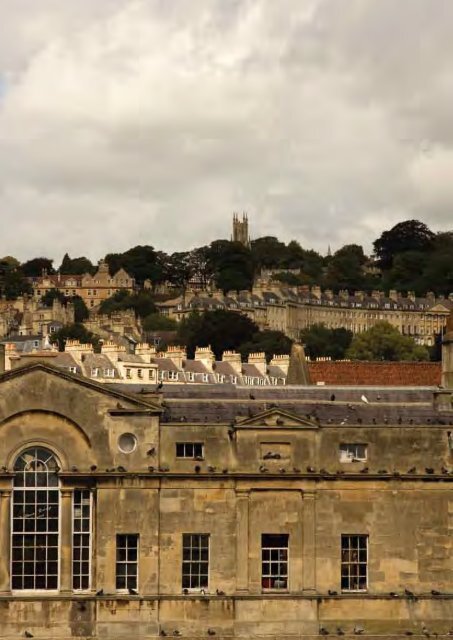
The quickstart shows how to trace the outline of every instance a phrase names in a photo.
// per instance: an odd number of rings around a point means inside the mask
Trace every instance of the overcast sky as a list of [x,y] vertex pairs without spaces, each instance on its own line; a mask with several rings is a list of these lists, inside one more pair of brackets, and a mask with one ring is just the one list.
[[97,259],[109,251],[121,251],[137,244],[150,244],[165,251],[184,250],[230,235],[232,211],[249,212],[252,236],[275,235],[324,252],[350,242],[362,243],[368,251],[373,240],[398,221],[415,217],[436,230],[453,228],[453,0],[0,0],[0,254],[24,259],[42,254],[60,259],[64,251]]

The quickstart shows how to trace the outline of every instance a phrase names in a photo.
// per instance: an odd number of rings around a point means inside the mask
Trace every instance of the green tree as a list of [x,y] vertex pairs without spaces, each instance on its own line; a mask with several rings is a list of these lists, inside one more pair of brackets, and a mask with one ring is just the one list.
[[47,271],[47,274],[51,275],[55,273],[53,266],[53,260],[45,257],[38,257],[24,262],[21,266],[22,272],[25,277],[38,277],[42,275],[43,270]]
[[74,306],[74,313],[75,323],[81,323],[88,319],[89,315],[89,311],[84,301],[81,297],[76,295],[71,297],[70,300]]
[[363,289],[365,282],[363,267],[367,259],[360,245],[352,244],[343,246],[340,250],[336,251],[329,261],[325,280],[325,284],[329,287],[335,290],[345,289],[353,291]]
[[99,352],[101,344],[99,336],[87,330],[83,324],[76,323],[64,327],[50,336],[50,342],[58,345],[59,351],[64,351],[64,347],[67,340],[77,340],[84,344],[92,344],[96,352]]
[[380,237],[373,243],[375,253],[379,261],[379,265],[384,269],[388,269],[392,267],[395,256],[408,251],[415,251],[428,252],[431,248],[434,237],[434,233],[428,228],[426,224],[416,220],[408,220],[399,223],[387,231],[384,231]]
[[260,270],[264,268],[278,268],[282,263],[285,257],[286,249],[286,245],[273,236],[265,236],[252,241],[251,246],[251,251],[254,263],[257,269]]
[[144,331],[168,331],[177,330],[178,325],[176,321],[163,315],[159,313],[151,313],[143,319],[142,324]]
[[26,294],[31,295],[33,290],[31,285],[23,273],[21,268],[14,265],[11,261],[7,258],[0,261],[0,297],[3,296],[8,300],[15,300],[20,296]]
[[82,275],[88,273],[92,275],[96,272],[96,268],[88,258],[82,256],[77,258],[71,259],[68,253],[65,253],[61,264],[59,269],[59,273],[63,275]]
[[253,284],[254,272],[254,267],[253,258],[250,250],[238,242],[233,242],[222,240],[211,243],[210,247],[209,256],[213,269],[216,286],[224,292],[246,290],[251,288]]
[[227,310],[215,310],[199,314],[195,312],[190,314],[187,318],[182,320],[178,327],[177,342],[186,346],[189,359],[193,359],[196,347],[211,346],[216,358],[220,359],[224,350],[237,350],[242,343],[252,340],[253,336],[258,330],[257,325],[245,315]]
[[138,285],[142,285],[148,279],[154,283],[163,281],[165,278],[165,260],[161,258],[168,258],[165,254],[156,252],[152,246],[147,245],[143,246],[136,246],[123,253],[107,254],[105,258],[109,266],[110,273],[114,275],[119,269],[123,268],[127,273],[133,277]]
[[345,358],[345,354],[351,343],[353,335],[351,331],[343,328],[328,329],[323,323],[318,323],[302,331],[300,335],[301,342],[304,344],[306,354],[312,359],[323,357],[329,357],[333,360],[340,360]]
[[121,290],[109,298],[102,301],[99,308],[100,313],[109,315],[114,312],[129,309],[133,309],[137,317],[144,318],[157,310],[154,301],[153,294],[149,291],[144,289],[132,294],[131,294],[124,290]]
[[425,347],[417,345],[411,337],[400,334],[398,330],[386,321],[380,321],[368,330],[362,333],[355,335],[347,352],[347,357],[353,360],[364,360],[373,361],[377,360],[394,361],[419,361],[428,360],[429,356],[428,350]]
[[268,363],[274,355],[280,355],[289,354],[291,350],[292,340],[280,331],[270,330],[256,332],[249,341],[243,342],[239,347],[239,351],[243,360],[244,360],[248,357],[250,353],[261,352],[265,352]]
[[61,290],[57,289],[48,289],[46,293],[42,295],[40,301],[43,306],[50,308],[53,306],[54,300],[59,300],[63,304],[67,304],[67,298]]

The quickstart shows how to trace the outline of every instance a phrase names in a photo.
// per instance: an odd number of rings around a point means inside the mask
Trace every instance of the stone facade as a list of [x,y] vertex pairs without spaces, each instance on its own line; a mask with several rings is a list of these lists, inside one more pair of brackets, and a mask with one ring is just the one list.
[[424,298],[417,298],[410,292],[405,296],[395,291],[390,291],[388,296],[377,290],[368,295],[359,291],[353,295],[341,290],[337,296],[331,290],[321,291],[320,287],[285,287],[258,282],[251,292],[229,293],[226,297],[219,290],[208,293],[195,292],[157,305],[161,313],[178,321],[195,310],[205,310],[226,309],[243,313],[252,319],[261,330],[271,329],[281,331],[293,339],[298,339],[301,331],[321,322],[328,328],[345,328],[357,334],[370,328],[379,321],[385,320],[398,329],[402,334],[410,336],[419,344],[430,346],[434,344],[435,335],[441,332],[453,307],[453,294],[448,297],[436,297],[428,292]]
[[[453,569],[451,558],[453,528],[452,389],[330,389],[311,387],[260,388],[250,397],[248,389],[174,385],[162,395],[152,385],[133,396],[126,387],[102,385],[37,362],[0,376],[0,638],[148,639],[166,636],[198,639],[213,636],[220,638],[318,639],[326,635],[369,638],[446,637],[453,625]],[[55,571],[52,589],[16,588]],[[85,581],[80,589],[80,527],[85,532]],[[56,501],[49,506],[41,495],[50,482]],[[52,516],[58,527],[45,539]],[[49,558],[50,548],[57,549],[58,564]],[[42,471],[47,463],[46,481],[31,469]],[[28,546],[36,527],[36,545]],[[24,501],[24,494],[41,497]],[[273,563],[265,560],[272,550]]]
[[248,216],[244,213],[241,220],[238,214],[234,213],[233,216],[233,231],[231,239],[234,242],[238,242],[242,244],[247,247],[250,247],[250,239],[248,221]]
[[121,269],[111,277],[108,265],[105,260],[100,260],[97,272],[93,275],[89,274],[71,275],[50,275],[45,272],[39,277],[29,278],[33,288],[33,296],[38,300],[48,291],[57,289],[67,296],[80,296],[84,301],[89,309],[98,306],[102,301],[123,290],[132,293],[135,287],[134,279],[122,269]]

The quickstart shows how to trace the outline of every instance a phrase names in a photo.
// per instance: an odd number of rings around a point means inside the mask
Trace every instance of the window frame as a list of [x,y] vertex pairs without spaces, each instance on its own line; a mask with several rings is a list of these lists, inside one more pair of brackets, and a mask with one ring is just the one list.
[[[16,475],[13,483],[11,495],[11,510],[9,534],[9,577],[11,592],[15,594],[34,594],[39,593],[54,594],[59,592],[61,587],[61,556],[62,534],[62,511],[61,484],[58,474],[60,467],[60,460],[53,450],[40,444],[32,444],[22,449],[15,457],[14,468]],[[45,485],[41,485],[39,481],[32,485],[28,483],[25,474],[32,472],[26,469],[29,463],[23,467],[23,471],[19,471],[17,467],[21,458],[34,449],[34,461],[44,462],[38,456],[38,451],[45,452],[47,456],[46,465],[52,457],[57,469],[53,472],[57,477],[56,484],[50,484],[47,476]],[[57,528],[53,530],[47,526],[45,531],[39,531],[39,525],[35,525],[35,529],[27,531],[25,523],[27,519],[26,505],[35,505],[42,504],[41,508],[49,509],[49,505],[57,505]],[[56,587],[20,587],[14,586],[14,577],[21,578],[23,584],[26,576],[33,576],[34,584],[39,577],[44,577],[47,583],[49,576],[48,566],[51,562],[56,564],[56,574],[49,574],[56,577]],[[36,541],[37,536],[45,537],[46,559],[41,561],[46,564],[46,572],[40,576],[37,572],[36,566],[39,562],[35,552],[41,548]],[[29,546],[33,548],[33,560],[25,558],[25,549],[29,548],[25,541],[25,536],[34,536],[34,544]],[[26,562],[35,564],[33,574],[26,573],[25,564]],[[40,503],[37,494],[39,490],[47,493],[45,503]],[[14,517],[16,505],[20,508],[22,504],[24,513],[21,517]],[[48,556],[48,550],[52,548],[56,549],[56,559],[52,561]],[[14,549],[22,549],[22,560],[15,559]],[[24,521],[23,531],[15,529],[15,521]],[[23,564],[21,573],[16,573],[13,567],[14,563]],[[49,492],[57,492],[57,502],[50,501]],[[57,540],[56,545],[49,545],[49,536],[56,536]],[[24,474],[23,484],[16,484],[20,472]],[[23,503],[16,502],[19,492],[23,493]],[[35,494],[35,501],[26,498],[27,492]],[[22,536],[22,544],[14,544],[16,536]],[[35,518],[35,523],[40,521],[39,516]],[[50,471],[46,471],[48,477]],[[35,468],[34,474],[38,473]]]
[[[346,533],[348,534],[341,534],[340,541],[340,577],[341,593],[364,593],[368,592],[369,584],[369,534]],[[358,585],[361,577],[359,568],[362,564],[365,568],[365,582],[366,586],[363,588],[357,587],[359,588],[343,587],[343,580],[343,567],[349,567],[347,578],[350,586],[351,581],[351,567],[358,567],[358,572],[352,578],[357,578]],[[358,559],[355,561],[349,560],[343,560],[344,554],[346,552],[350,552],[352,551],[358,553]],[[360,561],[360,552],[366,552],[365,561]],[[357,538],[357,546],[351,546],[351,538]],[[360,546],[360,538],[365,539],[365,548]],[[349,541],[347,550],[344,545],[344,541],[347,537]]]
[[[347,464],[355,462],[366,462],[368,459],[368,443],[359,442],[340,442],[338,450],[339,462]],[[357,453],[357,447],[364,447],[364,457],[362,457],[346,450],[349,446],[351,449],[355,447]]]
[[[129,593],[129,589],[133,589],[138,592],[139,590],[139,568],[140,546],[140,537],[139,533],[117,533],[115,541],[115,589],[116,593]],[[128,555],[129,547],[129,543],[124,547],[119,547],[118,542],[121,537],[129,538],[130,537],[134,537],[136,541],[136,557],[135,561],[129,560],[118,560],[118,553],[119,549],[126,549],[126,556]],[[126,566],[135,564],[136,569],[135,576],[135,586],[130,586],[128,583],[128,578],[134,576],[128,576],[127,568],[124,574],[125,586],[123,587],[118,587],[118,579],[123,576],[119,576],[118,567],[120,565],[125,565]]]
[[[208,592],[210,580],[211,537],[210,533],[190,532],[182,533],[181,544],[181,588],[190,592],[194,592],[199,593],[203,590]],[[188,576],[190,583],[193,577],[198,577],[198,586],[186,586],[185,580]],[[200,551],[198,560],[192,560],[192,552],[197,549]],[[184,551],[190,549],[190,560],[184,560]],[[201,551],[207,548],[207,559],[201,558]],[[201,573],[201,564],[207,564],[207,569],[206,573]],[[193,538],[198,536],[200,540],[197,546],[193,544]],[[206,547],[202,546],[202,538],[207,538],[207,543]],[[192,574],[192,568],[198,564],[198,571]],[[190,545],[185,544],[186,537],[190,537]],[[189,573],[184,573],[185,565],[190,568]],[[202,584],[202,576],[206,578],[206,584]]]
[[[72,591],[76,593],[90,591],[92,586],[92,570],[93,564],[92,560],[93,546],[93,517],[94,513],[93,506],[93,492],[85,487],[78,487],[74,489],[72,497],[71,539],[72,545],[71,572],[71,577]],[[87,493],[89,497],[89,506],[88,531],[75,531],[75,506],[76,508],[75,500],[76,492]],[[75,587],[74,582],[76,575],[74,569],[76,560],[75,559],[75,552],[76,548],[83,549],[88,547],[88,585],[85,587]],[[89,542],[87,547],[83,544],[77,545],[75,543],[75,535],[88,535]],[[79,520],[83,521],[83,515]],[[82,558],[78,562],[83,563]],[[85,574],[79,573],[79,577]],[[83,504],[80,505],[83,509]]]
[[[180,460],[205,460],[205,442],[200,442],[186,441],[184,442],[175,442],[175,448],[176,458]],[[193,449],[192,454],[186,453],[186,449],[191,446]],[[201,453],[196,453],[196,447],[201,447]],[[181,446],[183,449],[183,455],[178,454],[178,448],[180,448],[179,451],[181,451]]]
[[[290,577],[289,573],[290,553],[290,537],[288,533],[261,533],[261,590],[264,592],[275,592],[280,593],[289,591],[289,583]],[[272,537],[282,536],[286,537],[286,546],[269,545],[264,546],[264,540],[265,536]],[[277,559],[272,559],[272,551],[282,552],[286,550],[286,559],[280,557],[280,553],[277,553]],[[286,586],[275,586],[274,582],[280,580],[286,580]],[[273,574],[271,568],[272,564],[277,564],[279,569],[277,574]],[[280,564],[286,564],[286,575],[280,572]],[[271,586],[264,586],[264,580],[273,581]],[[264,573],[264,565],[269,564],[269,573]],[[269,552],[268,559],[264,557],[265,552]]]

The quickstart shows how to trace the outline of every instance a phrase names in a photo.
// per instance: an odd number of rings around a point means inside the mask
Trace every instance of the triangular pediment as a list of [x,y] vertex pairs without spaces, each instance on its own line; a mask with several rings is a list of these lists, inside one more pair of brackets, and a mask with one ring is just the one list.
[[[23,381],[25,386],[32,377],[43,376],[58,380],[67,387],[73,387],[74,392],[85,391],[106,396],[111,399],[111,406],[109,410],[112,414],[129,413],[139,413],[158,414],[162,413],[162,408],[158,403],[148,399],[143,399],[123,391],[118,390],[104,384],[73,374],[47,363],[37,362],[18,367],[0,375],[0,396],[2,392],[2,387],[12,381]],[[54,389],[54,393],[59,393],[59,389]],[[44,389],[46,385],[38,385]]]
[[318,425],[314,420],[299,416],[283,409],[276,408],[272,408],[251,416],[237,421],[236,426],[237,429],[245,428],[250,429],[256,428],[257,429],[317,429]]
[[440,312],[449,313],[451,309],[445,305],[441,303],[437,303],[432,307],[430,307],[430,312]]

